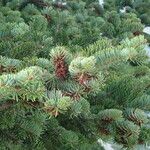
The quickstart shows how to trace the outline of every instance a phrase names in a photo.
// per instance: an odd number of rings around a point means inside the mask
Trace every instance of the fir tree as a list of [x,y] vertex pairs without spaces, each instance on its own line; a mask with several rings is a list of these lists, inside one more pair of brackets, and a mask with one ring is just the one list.
[[[144,2],[135,3],[137,2],[118,0],[106,0],[103,5],[99,5],[98,1],[92,0],[57,1],[41,0],[5,0],[1,2],[0,13],[0,118],[0,149],[5,150],[47,150],[51,149],[56,150],[103,150],[100,138],[106,142],[111,141],[118,144],[125,149],[137,149],[141,144],[146,149],[146,144],[150,144],[150,134],[149,119],[150,104],[149,100],[150,96],[150,63],[145,48],[147,41],[142,34],[144,26],[142,23],[146,22],[137,18],[144,14],[148,14],[147,10],[142,10],[137,8],[143,8]],[[126,13],[119,12],[120,7],[129,6]]]
[[[21,61],[4,57],[0,58],[1,70],[0,82],[1,118],[1,137],[1,149],[50,149],[86,149],[90,142],[90,149],[100,149],[100,145],[96,142],[100,138],[112,137],[118,143],[125,147],[133,148],[138,143],[142,144],[149,141],[149,120],[146,112],[150,109],[148,100],[149,92],[149,64],[148,59],[144,51],[144,47],[145,41],[142,35],[131,40],[127,39],[121,42],[121,45],[108,47],[104,43],[103,49],[99,50],[102,42],[101,40],[86,49],[88,51],[92,50],[93,55],[86,55],[82,56],[82,53],[76,57],[71,56],[64,47],[57,47],[51,50],[49,60],[40,58],[36,58],[34,61],[28,60]],[[137,66],[131,64],[132,61],[136,62]]]
[[[67,1],[65,9],[55,7],[52,1],[47,1],[43,2],[37,1],[26,1],[26,5],[23,5],[23,1],[14,0],[6,3],[6,6],[0,8],[0,16],[1,20],[0,27],[1,25],[0,32],[1,39],[0,50],[1,54],[13,58],[23,58],[29,56],[29,50],[31,56],[47,57],[49,53],[49,49],[55,47],[55,45],[65,45],[73,52],[86,47],[94,42],[95,42],[105,36],[114,40],[114,44],[118,42],[127,37],[133,37],[137,35],[141,34],[144,27],[141,23],[140,19],[136,15],[132,13],[122,14],[117,12],[117,10],[110,11],[109,9],[103,9],[97,7],[99,7],[98,3],[93,2],[91,3],[87,3],[83,1],[78,2],[76,1]],[[45,2],[48,6],[42,8],[38,5]],[[20,11],[20,7],[22,7]]]

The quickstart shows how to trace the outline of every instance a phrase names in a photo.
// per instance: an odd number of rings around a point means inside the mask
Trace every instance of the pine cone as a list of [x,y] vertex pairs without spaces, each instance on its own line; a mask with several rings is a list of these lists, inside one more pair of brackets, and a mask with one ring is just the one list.
[[66,63],[65,62],[64,55],[62,55],[54,59],[55,73],[56,77],[60,78],[61,79],[65,79],[67,77],[68,71],[68,67]]

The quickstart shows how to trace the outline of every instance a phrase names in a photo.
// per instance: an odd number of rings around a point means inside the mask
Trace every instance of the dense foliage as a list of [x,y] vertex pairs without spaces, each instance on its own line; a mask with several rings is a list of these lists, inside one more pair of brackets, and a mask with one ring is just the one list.
[[[138,18],[144,14],[148,15],[148,9],[140,11],[145,2],[136,3],[137,7],[129,0],[127,4],[122,0],[106,0],[102,7],[96,0],[77,0],[64,2],[44,0],[3,0],[0,5],[0,80],[0,149],[5,150],[46,150],[50,149],[57,150],[104,150],[98,140],[103,138],[106,142],[109,140],[120,145],[124,149],[136,149],[138,145],[150,144],[150,120],[149,116],[150,106],[150,64],[149,59],[144,48],[147,42],[142,33],[144,26],[142,23],[149,24],[148,22],[142,21]],[[122,6],[130,6],[129,12],[124,13],[118,12]]]
[[49,53],[49,49],[58,45],[64,45],[68,47],[73,52],[81,49],[95,42],[103,36],[113,39],[114,45],[119,41],[127,37],[133,37],[142,33],[143,27],[139,18],[133,13],[118,13],[117,10],[113,10],[105,11],[101,8],[97,7],[98,3],[86,3],[82,1],[78,3],[74,1],[69,1],[64,9],[61,5],[57,8],[52,2],[42,4],[40,2],[34,5],[36,1],[23,3],[24,1],[13,0],[7,3],[5,7],[0,7],[0,34],[1,38],[0,51],[2,55],[6,55],[12,58],[21,58],[31,55],[29,56],[47,57]]
[[119,6],[124,7],[124,6],[128,6],[127,11],[131,12],[131,11],[137,14],[138,15],[142,22],[143,23],[146,25],[150,25],[150,17],[149,19],[150,13],[150,8],[149,10],[150,6],[150,1],[148,0],[117,0],[119,5]]

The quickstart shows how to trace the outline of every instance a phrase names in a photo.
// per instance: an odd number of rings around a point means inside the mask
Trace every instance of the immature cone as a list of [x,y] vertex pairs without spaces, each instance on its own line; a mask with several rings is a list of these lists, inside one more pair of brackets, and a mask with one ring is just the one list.
[[55,58],[54,59],[55,73],[56,77],[60,78],[61,79],[65,79],[67,77],[68,71],[68,67],[66,63],[65,62],[65,57],[62,55],[59,56]]
[[67,58],[67,54],[65,50],[64,51],[64,47],[56,47],[56,48],[52,50],[50,55],[51,55],[53,62],[55,70],[55,74],[57,78],[61,79],[65,79],[67,77],[68,73],[68,69]]

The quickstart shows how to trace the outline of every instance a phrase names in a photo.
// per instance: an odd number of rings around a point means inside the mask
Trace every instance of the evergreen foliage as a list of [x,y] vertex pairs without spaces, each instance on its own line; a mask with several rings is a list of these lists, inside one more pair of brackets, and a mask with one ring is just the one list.
[[[141,23],[140,19],[134,13],[130,12],[126,14],[117,13],[117,9],[115,10],[104,9],[102,14],[101,11],[97,14],[97,8],[98,3],[93,2],[89,2],[79,1],[67,1],[66,5],[60,2],[45,1],[39,0],[38,1],[32,0],[25,1],[19,0],[10,0],[12,1],[7,1],[6,6],[0,8],[0,36],[1,38],[0,51],[2,55],[7,55],[8,57],[21,59],[30,55],[30,56],[47,57],[49,53],[49,49],[54,47],[57,45],[65,45],[73,52],[79,49],[84,48],[100,39],[103,36],[113,39],[114,43],[113,45],[117,42],[127,37],[133,37],[139,34],[141,34],[144,26]],[[55,2],[57,5],[56,7]]]
[[135,1],[131,0],[126,0],[128,1],[124,0],[117,0],[117,1],[119,5],[119,6],[124,7],[124,6],[128,6],[128,10],[127,8],[128,11],[132,11],[136,13],[144,24],[149,25],[150,25],[150,21],[149,17],[150,13],[149,6],[150,8],[150,1],[148,0],[133,0]]
[[[142,33],[144,26],[138,17],[148,13],[147,9],[141,11],[139,8],[146,4],[142,1],[136,4],[131,1],[115,0],[106,0],[103,6],[99,5],[97,1],[93,0],[56,1],[42,0],[3,0],[0,4],[0,118],[0,150],[47,150],[51,149],[56,150],[103,150],[98,140],[101,138],[107,142],[109,140],[120,145],[124,149],[136,149],[136,145],[143,145],[150,144],[150,119],[149,115],[150,107],[150,65],[149,58],[144,48],[147,42]],[[117,11],[124,6],[129,6],[130,8],[127,13],[121,13]],[[148,23],[142,20],[146,25]]]
[[[141,52],[145,52],[142,45],[146,42],[142,35],[129,40],[127,39],[121,42],[123,43],[115,47],[109,47],[102,51],[97,49],[98,44],[97,43],[90,46],[96,55],[86,56],[82,56],[82,50],[81,54],[74,58],[70,53],[63,47],[59,46],[51,50],[49,60],[40,58],[36,58],[33,62],[31,60],[29,65],[28,60],[18,61],[20,60],[6,58],[1,56],[1,60],[0,93],[1,104],[0,108],[1,112],[1,136],[2,148],[9,149],[12,147],[24,149],[49,149],[49,147],[53,149],[83,149],[89,142],[92,150],[92,144],[96,149],[100,149],[100,145],[96,142],[98,138],[110,136],[114,137],[114,141],[118,142],[124,146],[133,148],[134,145],[141,142],[144,143],[149,141],[148,135],[145,133],[146,127],[149,121],[146,111],[150,110],[146,100],[149,93],[149,76],[148,59],[145,53],[142,58],[137,57]],[[134,66],[129,62],[134,61],[141,62],[140,58],[142,61],[139,66]],[[146,64],[148,68],[142,69]],[[139,106],[143,106],[140,110]],[[146,140],[142,139],[146,136]],[[138,73],[142,71],[140,75]]]

